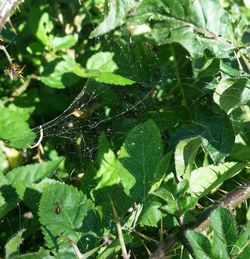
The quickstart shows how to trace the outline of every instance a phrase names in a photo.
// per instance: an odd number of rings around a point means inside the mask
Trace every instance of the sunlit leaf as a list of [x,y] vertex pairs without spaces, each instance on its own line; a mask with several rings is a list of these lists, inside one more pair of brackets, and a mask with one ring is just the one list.
[[60,183],[53,183],[44,188],[39,206],[39,220],[43,227],[43,233],[45,237],[47,243],[50,248],[63,247],[70,247],[70,241],[77,243],[82,235],[80,231],[80,227],[82,226],[84,218],[86,217],[88,212],[92,207],[92,202],[89,200],[80,192],[74,187]]
[[229,179],[239,173],[244,169],[245,165],[241,163],[231,162],[225,162],[227,163],[223,163],[216,165],[210,165],[206,167],[201,167],[191,172],[190,183],[189,181],[190,187],[189,186],[190,192],[191,192],[200,197],[205,195],[212,191],[215,188],[221,185],[225,180]]
[[58,167],[62,160],[61,158],[60,160],[56,160],[47,162],[28,165],[16,168],[9,172],[6,176],[9,182],[16,190],[20,198],[23,198],[26,188],[31,186],[31,184],[39,181],[43,179],[52,175]]
[[91,38],[99,36],[104,34],[110,31],[123,24],[125,20],[126,16],[127,13],[138,4],[139,1],[133,0],[117,0],[119,1],[114,1],[110,2],[110,8],[108,13],[103,22],[99,24],[97,28],[93,30],[90,36]]
[[25,114],[24,116],[20,115],[20,113],[7,108],[0,108],[0,138],[6,140],[9,145],[15,147],[20,148],[24,148],[28,146],[28,144],[32,144],[35,138],[35,134],[33,133],[29,127],[28,123],[26,121],[28,117]]

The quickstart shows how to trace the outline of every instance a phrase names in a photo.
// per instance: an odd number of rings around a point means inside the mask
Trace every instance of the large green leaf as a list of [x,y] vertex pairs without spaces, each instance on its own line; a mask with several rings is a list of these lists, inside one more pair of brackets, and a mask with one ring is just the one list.
[[163,155],[163,151],[161,138],[159,130],[156,125],[152,120],[146,122],[139,125],[129,133],[122,147],[120,152],[119,159],[121,166],[119,169],[119,173],[121,178],[121,181],[124,186],[129,192],[131,196],[140,201],[146,200],[145,199],[154,182],[156,173],[157,164],[161,159]]
[[161,0],[157,1],[153,0],[144,0],[140,5],[134,17],[130,21],[130,27],[132,23],[135,26],[146,24],[151,26],[151,32],[148,29],[148,33],[151,33],[152,37],[158,44],[163,44],[177,42],[183,45],[190,53],[193,56],[201,55],[206,48],[210,49],[219,54],[227,52],[234,47],[230,43],[232,40],[232,28],[229,16],[221,6],[219,0],[196,0],[192,1],[186,0],[182,0],[174,2],[171,0]]
[[48,245],[51,249],[56,249],[64,247],[70,247],[70,243],[69,240],[76,244],[83,234],[79,232],[79,230],[83,223],[84,218],[86,217],[88,212],[93,206],[91,201],[87,199],[83,193],[78,191],[75,187],[63,184],[64,183],[52,183],[44,188],[43,191],[39,206],[39,220],[42,225],[43,229],[43,233],[46,241]]
[[199,120],[195,120],[188,124],[183,125],[182,127],[178,128],[174,137],[173,140],[177,145],[180,140],[187,139],[195,137],[202,137],[203,146],[209,154],[212,159],[216,163],[222,160],[231,152],[234,142],[235,137],[233,128],[231,123],[229,119],[226,115],[222,113],[223,114],[216,114],[213,116],[205,117]]
[[200,197],[204,196],[210,192],[215,188],[221,185],[225,180],[229,179],[239,173],[244,169],[245,165],[241,163],[231,162],[225,162],[227,163],[223,163],[216,165],[210,165],[206,167],[201,167],[191,172],[191,175],[189,183],[190,187],[189,188],[191,192]]
[[228,253],[232,248],[237,238],[237,233],[234,219],[230,212],[227,209],[223,208],[218,208],[212,213],[211,218],[211,225],[213,229],[214,236],[213,240],[212,251],[214,258],[224,259],[225,258],[229,258],[229,254]]
[[111,1],[110,4],[110,8],[108,14],[103,21],[97,28],[93,30],[90,36],[90,38],[96,37],[104,34],[114,29],[119,26],[120,26],[124,23],[127,13],[138,4],[139,1],[135,0],[119,0],[115,1]]
[[235,108],[239,107],[239,106],[247,103],[250,99],[250,83],[248,79],[244,78],[239,78],[237,79],[229,79],[220,81],[220,82],[217,86],[213,96],[214,100],[225,112],[229,113]]
[[26,114],[22,116],[19,112],[13,111],[10,109],[3,107],[4,108],[0,108],[0,138],[4,139],[4,140],[8,141],[9,145],[15,147],[20,148],[24,148],[28,146],[28,144],[32,144],[35,138],[35,135],[29,127],[28,123],[26,122],[27,118]]
[[63,159],[58,159],[60,160],[56,160],[47,162],[28,165],[16,168],[9,172],[6,176],[10,184],[15,188],[17,193],[21,199],[23,198],[25,191],[27,187],[31,187],[32,183],[35,183],[45,178],[45,177],[49,177],[58,167],[62,160]]

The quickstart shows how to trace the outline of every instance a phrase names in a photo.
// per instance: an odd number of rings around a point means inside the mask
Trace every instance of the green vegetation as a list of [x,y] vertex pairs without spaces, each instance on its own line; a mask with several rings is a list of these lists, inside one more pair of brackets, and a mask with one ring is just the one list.
[[[9,258],[162,258],[240,258],[245,259],[250,258],[249,238],[250,234],[248,199],[250,195],[249,171],[250,167],[250,66],[249,55],[250,15],[248,1],[218,0],[92,0],[80,1],[76,0],[32,1],[27,0],[9,13],[12,22],[0,28],[0,192],[0,257]],[[0,0],[0,13],[6,6],[6,0]],[[4,17],[0,15],[0,26]]]

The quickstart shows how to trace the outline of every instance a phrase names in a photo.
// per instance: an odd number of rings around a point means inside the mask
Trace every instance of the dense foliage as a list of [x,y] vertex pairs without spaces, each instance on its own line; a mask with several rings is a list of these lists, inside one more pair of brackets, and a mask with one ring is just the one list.
[[[178,258],[250,258],[249,237],[250,233],[247,200],[249,196],[250,124],[250,70],[248,41],[250,33],[250,15],[248,1],[218,0],[92,0],[80,1],[76,0],[32,1],[27,0],[11,15],[11,22],[1,29],[0,66],[0,214],[1,221],[0,244],[0,256],[7,258],[113,258],[120,256],[127,258],[159,258],[159,253]],[[211,223],[203,221],[201,215],[208,215]],[[1,0],[0,9],[5,1]]]

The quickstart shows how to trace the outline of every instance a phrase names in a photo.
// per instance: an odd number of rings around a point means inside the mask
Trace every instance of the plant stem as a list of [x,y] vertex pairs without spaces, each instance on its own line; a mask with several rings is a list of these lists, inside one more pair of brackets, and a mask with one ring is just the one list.
[[122,255],[124,259],[129,259],[130,257],[129,253],[127,251],[123,235],[122,230],[121,224],[116,209],[112,200],[110,196],[110,201],[112,209],[115,219],[116,226],[117,228],[118,236],[122,251]]

